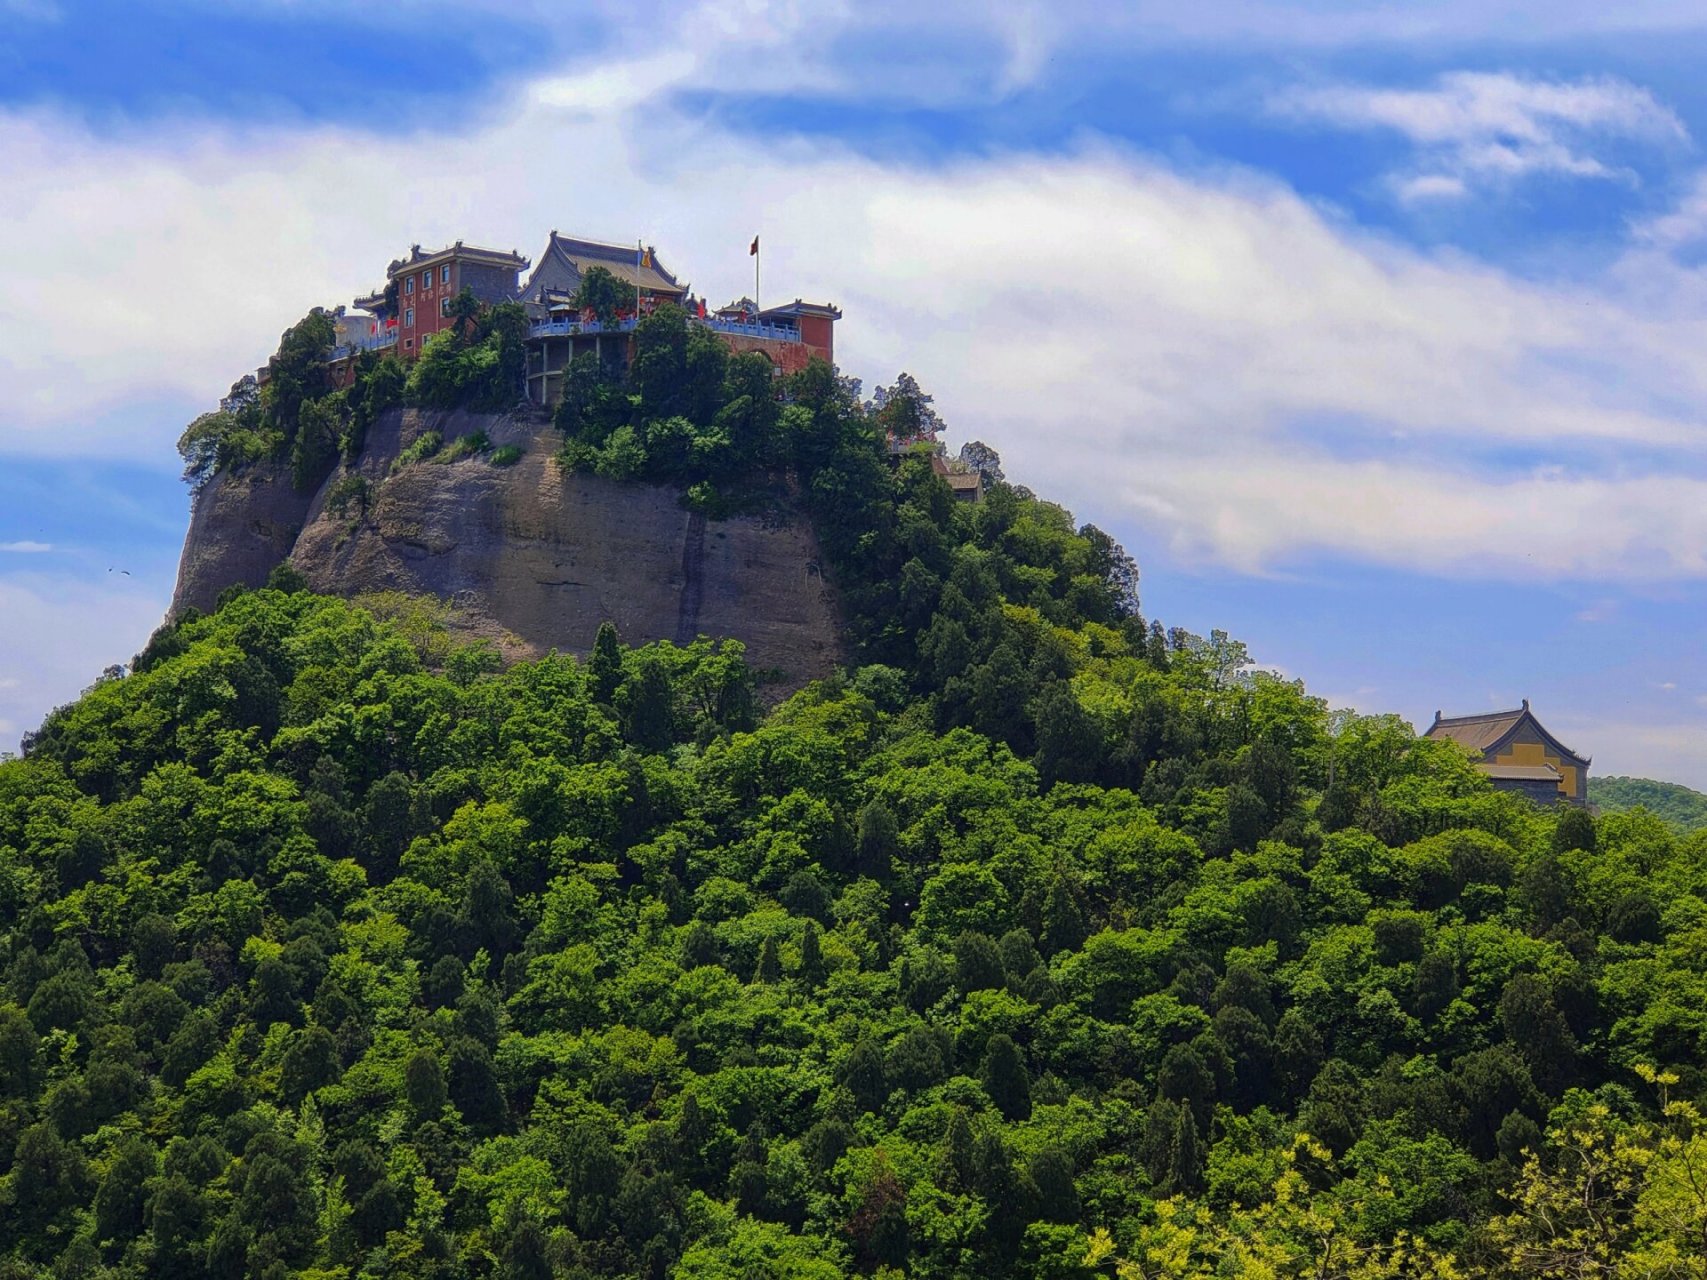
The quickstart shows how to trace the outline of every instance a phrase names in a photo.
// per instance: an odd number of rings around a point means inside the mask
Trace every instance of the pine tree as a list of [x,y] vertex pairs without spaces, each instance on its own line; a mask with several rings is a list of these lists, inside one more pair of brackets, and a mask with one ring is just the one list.
[[1176,1193],[1195,1194],[1201,1189],[1204,1160],[1200,1145],[1196,1123],[1190,1107],[1181,1107],[1173,1143],[1169,1179],[1172,1188]]
[[1051,956],[1059,952],[1078,949],[1085,941],[1086,927],[1083,909],[1064,878],[1058,875],[1052,882],[1044,904],[1042,938],[1044,953]]
[[856,849],[856,872],[861,875],[880,879],[889,875],[892,858],[898,843],[898,825],[892,812],[880,801],[873,801],[860,810],[858,817]]
[[826,969],[820,942],[820,932],[817,923],[809,921],[803,933],[801,948],[802,955],[800,972],[801,978],[809,987],[815,988],[823,982],[826,975]]
[[622,656],[618,633],[613,623],[607,620],[598,627],[592,652],[588,660],[588,671],[595,699],[600,703],[609,704],[622,680]]
[[154,1145],[140,1135],[130,1135],[118,1145],[106,1176],[94,1198],[93,1205],[97,1231],[101,1240],[128,1240],[142,1231],[145,1185],[157,1170],[158,1157]]
[[1081,1206],[1074,1180],[1075,1172],[1072,1158],[1062,1148],[1050,1146],[1041,1150],[1030,1161],[1028,1172],[1038,1194],[1038,1214],[1043,1220],[1061,1223],[1072,1223],[1079,1219]]
[[1165,1098],[1158,1097],[1148,1108],[1143,1136],[1141,1141],[1143,1162],[1153,1188],[1159,1193],[1165,1189],[1173,1162],[1175,1138],[1180,1124],[1180,1114],[1184,1109]]
[[777,946],[774,938],[766,938],[762,945],[756,969],[754,981],[767,984],[779,981],[781,977],[781,969]]
[[491,1057],[485,1046],[472,1039],[462,1038],[453,1042],[449,1051],[448,1091],[450,1098],[472,1131],[483,1134],[493,1133],[503,1123],[506,1108]]
[[1028,1119],[1031,1112],[1031,1096],[1029,1075],[1019,1050],[1011,1038],[1002,1033],[990,1038],[982,1066],[981,1079],[984,1089],[1004,1117],[1010,1120]]
[[443,1109],[448,1097],[445,1075],[437,1054],[429,1048],[424,1047],[414,1052],[405,1065],[405,1097],[417,1120],[435,1119]]
[[869,1112],[880,1111],[888,1096],[883,1054],[876,1044],[868,1039],[861,1039],[853,1048],[844,1062],[841,1073],[841,1081],[848,1089],[861,1110]]
[[524,1218],[513,1229],[504,1248],[498,1274],[503,1280],[550,1280],[554,1273],[546,1251],[546,1240],[540,1229],[532,1220]]
[[945,1145],[944,1158],[945,1174],[944,1185],[965,1195],[975,1191],[978,1179],[978,1165],[976,1141],[964,1111],[957,1109],[950,1123]]
[[689,1182],[697,1184],[704,1174],[704,1150],[711,1137],[711,1130],[696,1096],[692,1092],[684,1095],[672,1138],[677,1164]]

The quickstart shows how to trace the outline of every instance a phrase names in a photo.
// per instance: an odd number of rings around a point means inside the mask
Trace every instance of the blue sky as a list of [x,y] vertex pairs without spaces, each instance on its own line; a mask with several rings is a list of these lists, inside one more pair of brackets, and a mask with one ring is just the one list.
[[1516,704],[1523,697],[1601,772],[1645,773],[1707,788],[1707,434],[1707,86],[1707,18],[1698,5],[1225,3],[848,5],[825,0],[573,5],[101,4],[0,0],[0,231],[16,252],[0,277],[0,618],[0,747],[140,645],[165,608],[189,507],[171,444],[304,311],[369,289],[401,248],[461,239],[534,254],[550,229],[654,242],[672,268],[715,298],[749,286],[747,240],[763,235],[767,288],[842,303],[838,356],[869,386],[907,368],[935,393],[954,442],[980,437],[1000,449],[1010,475],[1114,532],[1141,560],[1145,613],[1201,632],[1220,626],[1333,702],[1412,718]]

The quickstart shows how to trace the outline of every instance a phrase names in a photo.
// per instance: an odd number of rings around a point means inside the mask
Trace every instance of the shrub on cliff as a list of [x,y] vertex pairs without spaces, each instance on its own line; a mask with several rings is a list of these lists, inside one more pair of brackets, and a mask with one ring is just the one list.
[[348,394],[349,413],[342,443],[342,452],[346,461],[353,462],[365,447],[367,433],[382,413],[403,403],[408,371],[402,360],[391,351],[381,355],[365,351],[358,357],[355,381]]
[[282,335],[278,350],[269,362],[264,383],[250,374],[234,385],[216,412],[201,415],[186,428],[178,443],[186,481],[197,491],[220,472],[260,461],[289,462],[298,488],[309,488],[324,479],[340,452],[352,459],[359,454],[368,429],[379,414],[401,400],[403,366],[395,357],[364,353],[358,359],[352,386],[340,392],[328,380],[326,364],[335,335],[332,320],[318,308]]
[[265,422],[284,434],[287,444],[293,441],[303,405],[331,392],[326,363],[332,351],[336,336],[333,320],[323,309],[316,308],[282,335],[279,347],[268,363],[268,377],[260,389],[260,406]]
[[438,453],[443,446],[443,437],[441,432],[430,430],[424,432],[402,450],[392,464],[391,471],[395,473],[413,464],[432,457]]
[[452,304],[456,323],[429,338],[409,370],[404,392],[407,404],[442,409],[463,408],[478,411],[494,411],[512,407],[524,394],[525,350],[528,328],[525,312],[518,303],[505,303],[481,308],[467,289]]
[[290,453],[293,481],[298,490],[307,491],[323,480],[338,458],[347,429],[348,407],[346,392],[336,392],[304,403],[299,410],[297,426]]
[[184,462],[183,479],[197,493],[218,473],[249,463],[271,458],[276,454],[280,441],[278,433],[270,431],[260,422],[258,412],[246,415],[223,409],[198,416],[183,432],[176,446]]
[[745,487],[761,486],[788,462],[779,431],[781,409],[774,365],[762,353],[731,354],[714,332],[691,323],[682,308],[666,304],[636,326],[633,361],[625,381],[587,354],[574,360],[564,374],[563,396],[554,420],[566,437],[560,460],[567,467],[699,488],[700,493],[735,493]]

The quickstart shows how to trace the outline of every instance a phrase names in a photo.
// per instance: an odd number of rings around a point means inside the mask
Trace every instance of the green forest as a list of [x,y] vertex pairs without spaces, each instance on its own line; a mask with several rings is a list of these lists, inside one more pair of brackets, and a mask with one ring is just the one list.
[[1703,1276],[1707,1148],[1696,1111],[1707,1088],[1707,834],[1684,835],[1651,814],[1546,810],[1493,790],[1454,744],[1421,739],[1399,718],[1334,712],[1300,685],[1254,669],[1242,645],[1141,618],[1134,562],[1108,536],[991,471],[983,503],[957,504],[922,454],[890,461],[884,444],[930,416],[929,398],[905,377],[870,406],[821,363],[764,395],[735,361],[676,396],[689,353],[670,330],[655,382],[588,377],[593,409],[563,424],[583,463],[626,430],[645,455],[633,473],[693,485],[786,479],[811,512],[845,608],[852,656],[846,671],[783,698],[729,639],[628,647],[608,625],[590,654],[503,665],[489,645],[458,642],[427,602],[314,596],[290,572],[160,630],[136,659],[48,717],[0,776],[0,1275],[22,1277],[678,1277],[682,1280],[1171,1277]]
[[1620,812],[1642,807],[1686,833],[1707,829],[1707,795],[1682,785],[1644,778],[1611,776],[1589,778],[1589,801],[1606,812]]

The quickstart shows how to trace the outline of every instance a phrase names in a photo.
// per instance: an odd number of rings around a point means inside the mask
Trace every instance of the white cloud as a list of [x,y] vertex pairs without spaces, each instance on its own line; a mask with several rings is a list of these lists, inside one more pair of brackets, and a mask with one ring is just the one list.
[[1668,251],[1695,245],[1707,239],[1707,171],[1696,175],[1680,197],[1667,212],[1638,223],[1633,229],[1634,236],[1640,242]]
[[697,69],[697,61],[687,50],[668,50],[644,57],[601,65],[576,73],[544,79],[530,87],[536,102],[545,107],[601,115],[613,108],[631,109],[662,92],[684,85]]
[[1215,459],[1170,458],[1157,475],[1132,466],[1122,470],[1131,500],[1154,513],[1159,529],[1171,529],[1177,551],[1257,573],[1281,558],[1319,553],[1423,572],[1492,579],[1700,578],[1707,575],[1707,481],[1658,477],[1612,481],[1539,475],[1499,481],[1432,468],[1337,460],[1320,454],[1263,450],[1230,469]]
[[[1198,0],[1150,0],[1129,6],[1127,24],[1151,37],[1206,40],[1242,47],[1255,44],[1333,48],[1369,44],[1455,44],[1476,38],[1521,44],[1559,41],[1567,36],[1626,31],[1651,33],[1699,29],[1704,21],[1699,5],[1689,0],[1637,0],[1621,6],[1577,0],[1444,0],[1435,4],[1377,5],[1320,0],[1232,0],[1208,5]],[[1097,8],[1095,0],[1068,7],[1071,13]]]
[[1591,776],[1637,776],[1672,782],[1707,791],[1707,719],[1655,723],[1586,719],[1560,722],[1558,728],[1566,743],[1593,743]]
[[0,543],[0,553],[36,554],[50,552],[54,549],[51,544],[27,540]]
[[1447,201],[1459,199],[1469,194],[1469,187],[1464,179],[1436,173],[1410,176],[1396,179],[1393,184],[1395,194],[1403,203],[1418,203],[1432,201]]
[[18,734],[37,725],[48,710],[75,697],[107,665],[126,662],[142,647],[163,613],[163,597],[143,585],[90,583],[39,574],[0,576],[0,615],[8,624],[0,630],[0,668],[10,673],[0,681],[0,751],[15,749]]
[[[788,93],[808,98],[873,101],[940,107],[988,104],[1034,84],[1060,40],[1072,39],[1076,28],[1030,3],[949,4],[938,6],[822,0],[702,0],[682,7],[667,21],[625,5],[608,13],[614,29],[606,46],[590,55],[574,48],[565,51],[573,61],[563,72],[537,80],[530,91],[545,105],[601,114],[686,91],[709,90],[751,95]],[[851,65],[844,48],[847,41],[868,42],[884,52]]]
[[[726,75],[735,52],[781,48],[803,20],[763,5],[753,28],[717,37],[718,9],[700,12],[712,35],[658,43],[661,60],[687,48],[693,63],[659,62],[641,97],[599,93],[596,68],[538,83],[460,135],[437,130],[381,139],[325,125],[293,132],[164,125],[128,137],[100,137],[49,113],[0,114],[0,234],[35,248],[0,277],[0,312],[31,317],[0,346],[0,449],[166,457],[185,416],[265,358],[280,330],[314,304],[342,301],[379,282],[384,263],[410,242],[470,241],[534,252],[551,226],[624,241],[642,234],[714,301],[750,287],[748,240],[762,233],[768,290],[843,302],[842,362],[870,382],[907,366],[933,390],[956,433],[996,444],[1014,474],[1102,523],[1145,522],[1189,553],[1255,570],[1316,552],[1428,570],[1523,576],[1656,578],[1707,575],[1707,482],[1697,469],[1707,391],[1707,302],[1663,259],[1601,281],[1537,285],[1461,257],[1428,255],[1361,232],[1279,185],[1242,171],[1188,172],[1094,143],[1069,156],[997,155],[934,170],[858,157],[828,143],[738,136],[668,105],[679,76]],[[1533,119],[1619,116],[1533,94],[1519,99]],[[1486,447],[1526,459],[1496,471],[1478,460]],[[183,405],[139,419],[133,405]]]
[[[1004,31],[1028,21],[1043,29],[1053,44],[1093,42],[1100,49],[1214,41],[1218,46],[1340,47],[1363,44],[1456,43],[1481,38],[1516,44],[1556,43],[1564,37],[1616,32],[1663,33],[1701,29],[1707,22],[1695,0],[1630,0],[1617,6],[1591,0],[1437,0],[1426,5],[1375,5],[1329,0],[1133,0],[1115,7],[1104,0],[939,0],[927,6],[907,0],[813,3],[807,0],[723,0],[703,7],[738,14],[752,8],[810,11],[814,30],[902,28],[919,36],[932,32],[959,33],[963,43],[968,29]],[[414,0],[408,5],[368,7],[356,12],[365,24],[408,26],[442,14],[463,17],[472,10],[536,20],[544,38],[563,11],[545,0]],[[682,6],[671,0],[588,0],[581,6],[609,22],[629,24],[639,40],[648,33],[655,42]],[[348,20],[352,12],[344,0],[255,0],[276,11],[331,13]],[[573,32],[584,39],[585,24],[577,22]]]
[[1416,172],[1394,177],[1395,192],[1404,200],[1454,198],[1465,194],[1473,184],[1500,183],[1539,173],[1604,179],[1630,176],[1628,171],[1602,155],[1615,146],[1632,142],[1679,145],[1689,140],[1680,118],[1643,88],[1609,77],[1554,82],[1516,74],[1459,71],[1442,75],[1431,88],[1401,89],[1361,85],[1299,86],[1271,96],[1267,106],[1277,116],[1349,129],[1398,133],[1417,148]]

